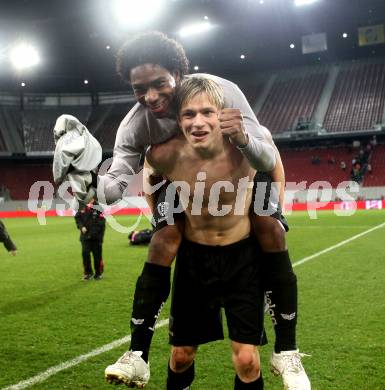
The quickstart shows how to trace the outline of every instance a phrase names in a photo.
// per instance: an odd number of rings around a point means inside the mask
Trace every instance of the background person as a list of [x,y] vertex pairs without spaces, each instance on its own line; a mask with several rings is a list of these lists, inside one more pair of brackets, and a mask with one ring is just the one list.
[[[102,247],[105,230],[105,219],[102,213],[97,208],[93,207],[94,203],[92,202],[77,212],[75,216],[76,225],[80,231],[80,240],[82,248],[83,270],[84,268],[83,280],[90,280],[93,276],[95,280],[101,280],[104,269],[104,264],[102,258]],[[94,269],[92,269],[91,260],[91,253],[93,257]]]
[[53,161],[53,177],[56,185],[60,185],[65,181],[69,182],[73,193],[81,209],[95,197],[96,183],[96,176],[95,171],[102,158],[102,149],[99,143],[88,130],[75,116],[64,114],[57,118],[53,131],[56,148],[55,149]]
[[3,222],[0,219],[0,243],[1,241],[4,245],[7,251],[13,256],[15,256],[17,253],[17,248],[15,244],[13,242]]

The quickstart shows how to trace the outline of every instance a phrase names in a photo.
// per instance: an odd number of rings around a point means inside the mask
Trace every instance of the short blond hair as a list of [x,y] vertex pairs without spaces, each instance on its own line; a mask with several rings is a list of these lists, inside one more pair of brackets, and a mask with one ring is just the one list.
[[222,88],[214,80],[204,77],[195,76],[193,77],[188,77],[182,81],[181,85],[178,89],[176,99],[178,116],[180,111],[183,106],[197,95],[202,93],[207,95],[209,101],[217,107],[217,108],[222,109],[224,106],[224,94]]

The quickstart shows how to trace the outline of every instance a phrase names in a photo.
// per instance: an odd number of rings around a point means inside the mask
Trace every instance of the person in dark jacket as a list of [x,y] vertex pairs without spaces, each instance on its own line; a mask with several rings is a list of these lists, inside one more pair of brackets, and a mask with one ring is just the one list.
[[4,242],[3,243],[8,252],[15,256],[17,252],[17,249],[15,245],[11,239],[9,233],[8,233],[4,224],[0,219],[0,242]]
[[[93,207],[93,201],[84,208],[78,211],[75,216],[76,225],[80,231],[80,239],[82,247],[82,254],[84,271],[83,280],[90,280],[93,276],[95,280],[101,280],[104,267],[102,257],[102,246],[105,229],[105,219],[102,213],[95,207]],[[92,270],[91,259],[91,252],[93,256],[94,266],[94,271]]]

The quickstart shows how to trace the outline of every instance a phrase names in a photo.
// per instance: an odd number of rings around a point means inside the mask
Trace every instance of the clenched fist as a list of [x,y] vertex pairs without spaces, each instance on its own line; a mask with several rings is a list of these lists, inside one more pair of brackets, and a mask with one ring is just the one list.
[[242,112],[238,109],[230,108],[225,108],[221,110],[219,117],[220,125],[223,135],[227,135],[235,146],[242,147],[246,146],[248,143],[248,136],[244,129]]

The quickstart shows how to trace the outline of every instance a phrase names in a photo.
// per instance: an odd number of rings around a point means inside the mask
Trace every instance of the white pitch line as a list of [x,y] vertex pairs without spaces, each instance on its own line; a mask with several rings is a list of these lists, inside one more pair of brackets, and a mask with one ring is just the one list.
[[385,226],[385,222],[384,222],[365,231],[353,236],[348,239],[342,241],[330,247],[320,251],[314,254],[304,258],[294,263],[293,262],[293,267],[300,265],[309,261],[324,254],[342,246],[351,242],[363,236],[372,232]]
[[[9,387],[3,388],[0,390],[19,390],[24,389],[33,385],[44,381],[50,377],[61,371],[79,364],[91,358],[127,343],[131,340],[131,335],[128,335],[120,339],[114,341],[101,347],[91,351],[88,353],[77,357],[73,359],[50,368],[43,372]],[[350,238],[340,242],[332,246],[300,260],[294,263],[293,262],[293,267],[300,265],[346,244],[385,226],[385,222],[381,224],[369,229]],[[159,322],[156,326],[156,328],[162,327],[168,324],[168,319]]]
[[[1,389],[2,390],[19,390],[24,389],[31,386],[44,381],[53,375],[59,372],[79,364],[91,358],[118,347],[131,341],[131,335],[127,335],[127,336],[104,345],[101,347],[93,350],[86,354],[77,357],[71,360],[62,363],[52,367],[26,380],[20,382],[14,385]],[[168,324],[168,319],[159,322],[156,326],[156,328],[162,327]]]

